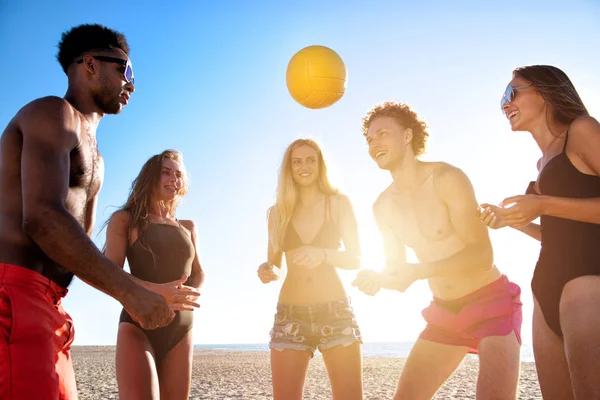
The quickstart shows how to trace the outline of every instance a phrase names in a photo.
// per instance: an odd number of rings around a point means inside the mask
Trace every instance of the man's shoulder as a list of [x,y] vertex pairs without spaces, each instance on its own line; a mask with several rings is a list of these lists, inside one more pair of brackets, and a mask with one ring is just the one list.
[[438,196],[446,201],[460,199],[460,202],[464,200],[466,195],[468,197],[474,196],[472,184],[465,172],[461,169],[453,165],[446,163],[440,163],[433,172],[433,182],[434,188]]
[[27,137],[47,143],[54,143],[58,146],[65,146],[72,149],[79,143],[83,122],[81,113],[67,101],[65,99],[53,96],[50,96],[42,98],[36,99],[21,109],[15,118],[18,130],[24,138]]
[[469,181],[468,177],[462,169],[451,164],[444,162],[436,162],[431,164],[431,173],[434,178],[435,185],[442,185],[451,184],[459,182],[467,182]]
[[444,177],[449,175],[453,175],[462,173],[462,170],[458,167],[447,162],[438,161],[436,162],[429,162],[428,166],[432,174],[436,177]]
[[42,124],[45,126],[70,127],[79,122],[79,113],[69,102],[62,98],[54,96],[47,96],[32,101],[21,108],[15,117],[16,121],[25,132],[30,128]]
[[28,103],[20,109],[16,116],[32,116],[32,114],[53,113],[54,116],[58,111],[59,115],[65,114],[70,115],[76,115],[76,110],[68,101],[63,98],[55,96],[48,96],[36,99]]

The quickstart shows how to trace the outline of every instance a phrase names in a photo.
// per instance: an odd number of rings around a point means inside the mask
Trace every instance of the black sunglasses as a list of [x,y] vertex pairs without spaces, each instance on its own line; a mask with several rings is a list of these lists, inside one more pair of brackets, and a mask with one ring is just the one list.
[[[134,77],[133,70],[131,64],[128,60],[113,57],[103,56],[91,56],[95,59],[99,61],[116,63],[125,67],[124,76],[126,82],[134,84]],[[79,64],[83,63],[83,58],[75,62]]]
[[526,88],[532,86],[530,83],[529,85],[517,86],[513,86],[509,85],[506,89],[505,93],[504,93],[500,103],[501,105],[502,112],[505,113],[504,109],[503,108],[506,104],[513,101],[516,96],[516,94],[517,90]]

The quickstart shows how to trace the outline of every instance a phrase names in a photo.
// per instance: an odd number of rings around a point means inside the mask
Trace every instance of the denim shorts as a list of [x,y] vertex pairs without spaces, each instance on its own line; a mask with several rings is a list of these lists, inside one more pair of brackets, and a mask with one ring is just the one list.
[[321,352],[338,345],[348,346],[356,342],[362,343],[361,334],[348,298],[325,303],[306,305],[294,305],[278,303],[273,328],[270,333],[271,339],[269,345],[271,349],[282,351],[286,349],[308,351],[313,355],[318,347]]

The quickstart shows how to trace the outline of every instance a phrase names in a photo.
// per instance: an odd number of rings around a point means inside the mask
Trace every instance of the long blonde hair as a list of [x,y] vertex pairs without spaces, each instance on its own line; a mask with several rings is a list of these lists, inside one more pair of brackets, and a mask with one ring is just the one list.
[[182,185],[175,198],[167,204],[162,203],[161,206],[168,209],[169,215],[174,216],[177,207],[188,191],[188,177],[183,164],[183,157],[181,153],[176,150],[169,149],[148,159],[141,169],[139,174],[132,183],[128,198],[123,206],[116,211],[124,210],[130,215],[129,221],[128,234],[128,240],[130,233],[137,228],[140,234],[147,226],[149,213],[152,207],[151,200],[153,191],[157,188],[160,182],[162,170],[162,164],[164,159],[170,159],[179,164],[182,171]]
[[278,183],[276,191],[276,203],[268,211],[268,218],[273,220],[269,230],[270,244],[275,251],[281,251],[286,232],[294,211],[298,197],[298,193],[297,186],[293,179],[291,168],[291,155],[293,150],[302,146],[308,146],[314,149],[317,153],[319,174],[317,178],[317,183],[319,191],[327,195],[333,195],[338,193],[337,189],[333,187],[329,180],[326,163],[325,163],[322,151],[317,142],[311,139],[297,139],[289,145],[284,154],[281,166],[279,172]]

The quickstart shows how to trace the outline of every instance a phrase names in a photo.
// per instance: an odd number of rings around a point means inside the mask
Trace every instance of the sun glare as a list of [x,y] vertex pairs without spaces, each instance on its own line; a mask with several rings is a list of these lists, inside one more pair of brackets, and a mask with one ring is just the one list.
[[[347,285],[363,336],[365,342],[386,342],[411,341],[418,335],[425,325],[420,313],[423,308],[427,306],[431,299],[431,295],[426,282],[417,282],[404,293],[400,293],[395,291],[383,290],[373,297],[368,296],[350,285],[356,274],[355,270],[342,274],[342,278]],[[362,258],[361,269],[383,270],[385,266],[385,257],[382,240],[373,218],[369,213],[357,213],[357,219],[359,223],[359,233],[362,249]],[[418,262],[410,249],[407,253],[408,262]],[[372,327],[379,327],[375,331]]]

